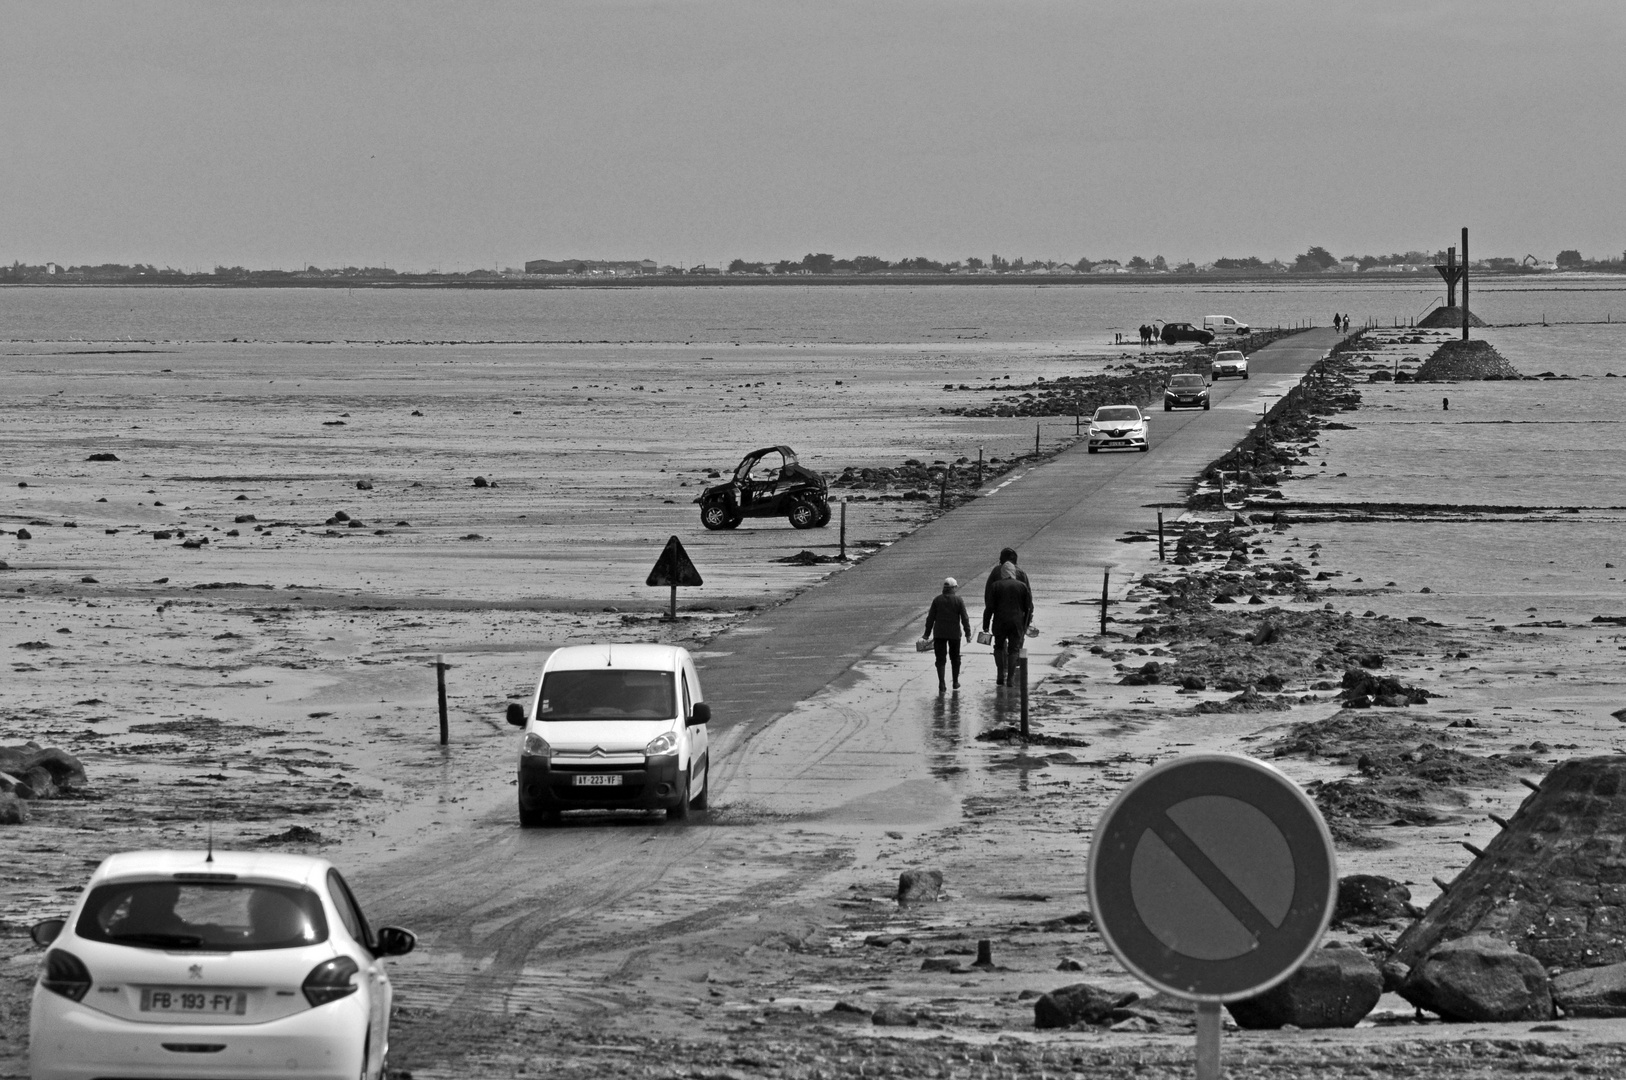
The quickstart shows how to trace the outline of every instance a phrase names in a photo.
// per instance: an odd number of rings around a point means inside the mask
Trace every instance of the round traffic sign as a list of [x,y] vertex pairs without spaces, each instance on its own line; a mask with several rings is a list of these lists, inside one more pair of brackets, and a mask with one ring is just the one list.
[[1100,934],[1126,969],[1156,988],[1193,1000],[1223,1002],[1254,996],[1290,975],[1318,944],[1330,918],[1336,896],[1337,872],[1331,837],[1315,804],[1294,784],[1270,765],[1241,755],[1201,753],[1155,765],[1124,788],[1097,822],[1088,867],[1089,896]]

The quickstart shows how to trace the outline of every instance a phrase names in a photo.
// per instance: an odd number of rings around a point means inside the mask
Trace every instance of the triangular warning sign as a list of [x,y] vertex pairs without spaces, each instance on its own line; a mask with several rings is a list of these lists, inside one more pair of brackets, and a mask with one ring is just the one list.
[[646,581],[647,586],[699,586],[703,584],[702,579],[677,537],[671,536]]

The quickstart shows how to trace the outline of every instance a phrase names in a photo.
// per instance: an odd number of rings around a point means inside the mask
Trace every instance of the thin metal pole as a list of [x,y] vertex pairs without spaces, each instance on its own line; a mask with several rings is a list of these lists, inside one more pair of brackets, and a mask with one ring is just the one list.
[[1196,1058],[1196,1080],[1221,1080],[1222,1075],[1221,1056],[1221,1025],[1220,1004],[1215,1002],[1199,1002],[1197,1008]]
[[1470,315],[1469,300],[1469,276],[1468,229],[1463,226],[1461,243],[1463,260],[1462,267],[1462,341],[1469,340]]
[[844,499],[840,505],[840,557],[844,562],[847,558],[846,547],[847,525],[847,503]]
[[1100,633],[1104,636],[1107,630],[1107,614],[1110,570],[1103,570],[1103,582],[1100,606]]
[[440,745],[447,746],[449,742],[449,729],[445,677],[446,665],[442,654],[437,654],[435,662],[437,677]]
[[669,620],[675,622],[677,618],[676,608],[677,606],[677,585],[672,584],[670,590]]
[[1035,436],[1034,455],[1037,456],[1040,450],[1040,435],[1041,425],[1036,423],[1035,432]]
[[1162,511],[1158,511],[1157,517],[1158,525],[1158,539],[1159,561],[1166,562],[1164,524]]

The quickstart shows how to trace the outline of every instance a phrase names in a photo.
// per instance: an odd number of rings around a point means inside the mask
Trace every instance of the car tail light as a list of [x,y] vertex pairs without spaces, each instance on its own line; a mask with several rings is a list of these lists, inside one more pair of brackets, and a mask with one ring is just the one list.
[[335,1001],[355,992],[358,988],[351,978],[360,970],[355,961],[348,957],[341,956],[319,964],[308,974],[301,987],[305,997],[313,1007]]
[[60,949],[52,949],[46,954],[40,984],[44,988],[76,1002],[82,1000],[91,986],[91,976],[84,964],[75,955]]

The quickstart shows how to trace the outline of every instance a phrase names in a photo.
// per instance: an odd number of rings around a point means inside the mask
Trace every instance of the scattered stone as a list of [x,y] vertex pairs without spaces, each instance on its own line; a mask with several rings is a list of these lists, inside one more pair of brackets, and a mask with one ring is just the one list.
[[472,482],[472,486],[476,488],[486,488],[491,486],[488,480],[482,476],[476,476]]
[[892,1003],[880,1005],[870,1016],[871,1022],[877,1026],[906,1026],[910,1027],[919,1026],[921,1016]]
[[53,648],[49,643],[37,640],[33,640],[20,643],[14,647],[26,650],[43,650]]
[[157,530],[152,533],[152,538],[159,541],[173,539],[173,533],[168,530]]
[[9,791],[0,792],[0,825],[25,824],[29,821],[29,814],[26,807],[16,794]]
[[236,515],[233,522],[239,524],[257,522],[257,517],[253,514]]
[[0,746],[0,772],[11,779],[13,785],[7,789],[22,798],[49,799],[64,791],[69,791],[85,787],[87,780],[85,770],[78,758],[60,749],[30,742],[11,746]]
[[19,540],[28,540],[32,539],[32,533],[26,528],[19,528],[16,533],[16,538]]
[[107,452],[101,453],[94,453],[88,456],[86,460],[92,462],[115,462],[120,461],[119,457],[115,454]]
[[844,1000],[838,1000],[829,1011],[833,1014],[866,1018],[870,1016],[870,1011],[859,1006],[850,1003]]
[[925,902],[934,902],[940,899],[943,886],[943,876],[939,870],[904,870],[899,877],[897,896],[897,903],[901,906]]
[[326,843],[325,838],[316,830],[300,825],[292,825],[282,833],[267,835],[254,842],[259,845],[268,845],[290,843],[308,844],[313,843]]
[[1626,1016],[1626,962],[1602,966],[1562,973],[1551,980],[1551,990],[1554,1003],[1562,1009],[1567,1018],[1616,1018]]
[[1057,965],[1056,970],[1066,972],[1081,972],[1085,970],[1084,965],[1076,959],[1069,957],[1064,957]]
[[1506,942],[1486,934],[1474,934],[1437,946],[1411,972],[1397,992],[1414,1006],[1437,1013],[1445,1020],[1464,1022],[1544,1021],[1554,1019],[1553,1002],[1545,969],[1540,961],[1515,949]]
[[836,556],[820,555],[808,550],[804,549],[795,554],[772,560],[778,563],[790,565],[809,566],[838,562],[841,560]]
[[866,937],[864,942],[866,946],[872,947],[885,948],[895,943],[908,944],[912,941],[911,936],[898,934],[873,934]]
[[1413,917],[1421,913],[1411,903],[1411,893],[1405,885],[1391,878],[1368,874],[1354,874],[1339,878],[1333,923],[1361,927],[1379,926],[1395,920]]
[[1247,1029],[1274,1029],[1289,1025],[1304,1028],[1353,1027],[1374,1008],[1383,992],[1381,972],[1370,958],[1354,948],[1319,948],[1288,979],[1257,997],[1226,1004],[1237,1025]]
[[240,494],[235,497],[234,501],[248,501],[248,496],[245,494]]
[[373,490],[373,483],[369,480],[364,479],[356,481],[355,487],[359,490]]
[[970,968],[958,960],[952,957],[928,957],[923,960],[921,968],[922,972],[944,972],[962,974],[969,973]]
[[1078,983],[1057,989],[1043,995],[1035,1001],[1035,1027],[1041,1029],[1067,1028],[1081,1023],[1099,1024],[1109,1020],[1113,1011],[1139,1000],[1139,994],[1132,992],[1119,993],[1099,988],[1087,983]]

